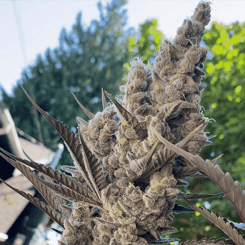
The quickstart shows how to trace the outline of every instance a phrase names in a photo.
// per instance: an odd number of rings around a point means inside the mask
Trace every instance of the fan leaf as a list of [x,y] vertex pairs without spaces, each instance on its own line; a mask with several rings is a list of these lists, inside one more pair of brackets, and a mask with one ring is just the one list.
[[13,187],[4,181],[5,180],[0,179],[3,183],[16,192],[25,198],[44,212],[60,225],[63,229],[64,227],[64,221],[65,219],[63,217],[50,207],[31,195],[17,189]]
[[55,184],[50,183],[39,178],[38,180],[46,186],[50,188],[56,193],[61,196],[73,202],[82,202],[86,203],[90,206],[97,207],[101,209],[102,207],[100,203],[97,203],[90,199],[81,195],[74,191],[64,186],[62,186]]
[[[158,151],[158,154],[159,156],[162,160],[161,164],[160,164],[156,166],[155,167],[150,165],[147,169],[146,167],[145,173],[141,176],[141,179],[146,179],[150,176],[156,171],[158,170],[165,165],[168,161],[172,159],[175,154],[176,153],[172,151],[166,147],[164,147]],[[176,144],[181,148],[183,148],[191,139],[197,132],[202,130],[206,125],[206,123],[202,124],[197,127],[186,136],[183,140]]]
[[20,162],[28,166],[33,168],[38,171],[46,175],[69,188],[78,193],[88,198],[89,199],[93,199],[95,203],[96,202],[99,202],[98,198],[94,195],[94,193],[87,189],[84,185],[79,182],[74,178],[62,173],[58,170],[53,170],[51,167],[40,164],[37,163],[32,161],[32,162],[22,159],[11,154],[4,150],[5,149],[0,148],[1,152],[2,151],[7,155],[15,160]]
[[47,202],[53,209],[57,209],[61,212],[62,212],[62,208],[61,207],[57,201],[54,196],[47,187],[40,182],[38,181],[38,177],[27,167],[19,162],[9,158],[0,152],[0,156],[2,157],[14,167],[18,169],[33,185],[39,192]]
[[49,200],[50,196],[49,188],[53,189],[55,193],[56,193],[71,201],[79,201],[77,200],[83,201],[93,206],[97,207],[101,207],[102,206],[98,203],[94,202],[94,200],[89,197],[85,197],[78,193],[64,186],[61,187],[61,186],[54,184],[48,182],[43,180],[37,176],[27,167],[19,162],[7,157],[1,153],[0,152],[0,156],[1,156],[12,165],[18,169],[24,176],[30,180],[30,181],[42,195],[48,203],[52,206],[54,201],[52,200],[54,199]]
[[48,121],[54,128],[58,133],[65,143],[74,161],[74,164],[79,170],[82,174],[83,177],[91,189],[92,190],[93,190],[92,186],[88,178],[84,168],[84,164],[82,155],[82,151],[81,146],[79,140],[75,135],[73,131],[69,131],[68,127],[64,125],[63,124],[47,114],[46,112],[39,107],[22,87],[23,90],[28,98],[31,102],[36,108]]
[[199,207],[194,206],[194,205],[187,201],[187,200],[183,195],[183,198],[187,205],[192,209],[198,212],[208,219],[209,220],[225,233],[229,238],[233,240],[236,245],[245,245],[245,241],[242,236],[239,229],[232,223],[231,223],[226,219],[219,216],[219,214],[211,212],[210,210]]
[[235,183],[229,172],[224,174],[219,165],[215,165],[211,161],[207,160],[203,160],[199,155],[195,155],[195,156],[190,153],[185,151],[174,145],[162,137],[157,131],[153,129],[155,134],[156,134],[160,141],[164,144],[170,149],[174,151],[179,155],[184,157],[200,170],[210,179],[218,186],[225,195],[226,199],[229,200],[238,213],[241,218],[243,223],[245,223],[245,209],[243,208],[245,204],[245,192],[242,186],[236,180]]
[[90,151],[85,142],[82,135],[81,129],[82,128],[78,127],[79,136],[80,140],[84,155],[84,163],[87,171],[89,175],[90,180],[94,187],[96,191],[98,197],[100,198],[100,192],[98,192],[107,186],[107,185],[106,181],[102,172],[101,164],[100,162],[92,152]]

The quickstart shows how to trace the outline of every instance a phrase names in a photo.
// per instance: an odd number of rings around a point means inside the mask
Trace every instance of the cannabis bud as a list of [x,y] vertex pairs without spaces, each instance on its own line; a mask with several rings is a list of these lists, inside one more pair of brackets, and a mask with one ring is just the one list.
[[[45,212],[64,229],[59,244],[66,245],[123,245],[130,244],[135,245],[162,244],[177,240],[161,238],[161,236],[177,232],[176,228],[169,226],[173,221],[173,213],[181,213],[182,206],[178,205],[175,201],[180,198],[184,199],[191,209],[199,212],[216,224],[238,244],[244,244],[244,240],[237,229],[225,220],[209,211],[191,205],[186,199],[193,198],[201,198],[213,195],[205,195],[191,194],[183,196],[177,186],[185,184],[181,179],[192,177],[205,178],[212,174],[210,169],[215,168],[222,178],[228,178],[222,171],[215,166],[215,161],[205,161],[198,156],[203,146],[211,144],[203,131],[208,122],[204,117],[200,103],[201,92],[203,88],[201,84],[201,79],[204,75],[203,66],[207,53],[206,48],[199,46],[203,36],[205,27],[210,22],[210,2],[201,1],[196,8],[192,17],[184,21],[172,43],[164,39],[153,66],[145,65],[141,59],[135,58],[131,63],[126,85],[121,86],[120,90],[125,94],[117,101],[107,92],[102,90],[103,111],[94,114],[90,112],[75,98],[80,106],[89,118],[89,123],[78,117],[78,137],[64,125],[47,114],[38,106],[24,90],[27,96],[32,103],[57,131],[64,141],[73,159],[74,167],[68,166],[63,166],[61,171],[32,162],[20,159],[6,152],[0,155],[21,171],[33,184],[48,202],[48,206],[29,195],[10,187],[32,202]],[[42,173],[45,180],[37,176],[29,167],[33,168]],[[191,244],[212,244],[209,240]],[[106,96],[110,99],[111,103],[106,103]],[[215,181],[214,175],[211,179]]]

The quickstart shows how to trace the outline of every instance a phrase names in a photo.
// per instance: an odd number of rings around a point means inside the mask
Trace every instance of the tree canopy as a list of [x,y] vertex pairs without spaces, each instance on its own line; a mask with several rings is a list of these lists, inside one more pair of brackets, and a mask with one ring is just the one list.
[[[130,30],[125,28],[127,19],[126,10],[124,7],[126,0],[120,1],[114,0],[105,6],[99,3],[100,19],[92,21],[90,25],[86,28],[82,21],[82,13],[77,14],[75,23],[70,31],[63,29],[60,34],[59,42],[59,46],[53,50],[47,49],[44,56],[38,55],[34,65],[31,65],[26,69],[22,71],[20,82],[26,90],[35,100],[38,105],[56,119],[61,121],[71,129],[76,131],[76,117],[78,116],[87,120],[88,118],[82,111],[70,92],[73,92],[81,103],[89,110],[94,113],[102,109],[101,98],[101,88],[103,88],[115,96],[121,83],[123,76],[123,64],[131,58],[128,46],[128,38],[133,35]],[[2,93],[3,101],[8,107],[15,122],[16,126],[20,128],[27,133],[38,139],[38,133],[35,120],[33,108],[19,85],[13,89],[13,97],[8,96],[3,90]],[[45,145],[52,148],[59,140],[59,136],[43,117],[39,117],[43,137]],[[66,150],[61,157],[60,164],[72,164],[72,160]]]
[[[225,155],[217,162],[224,172],[230,172],[231,176],[244,187],[245,175],[244,169],[245,163],[245,93],[243,92],[245,89],[245,48],[244,44],[245,38],[245,23],[241,24],[237,22],[229,25],[213,22],[210,30],[205,31],[204,41],[209,51],[208,59],[204,62],[206,75],[203,79],[203,85],[205,88],[202,93],[201,104],[205,109],[204,114],[206,117],[213,118],[213,122],[209,123],[205,130],[210,137],[213,144],[204,148],[200,154],[205,159],[212,159],[225,152]],[[175,234],[183,241],[196,239],[199,240],[204,237],[227,237],[224,233],[198,213],[189,215],[187,214],[176,215],[173,225],[181,231]],[[207,199],[192,200],[198,206],[205,207],[232,221],[240,223],[241,221],[239,216],[232,206],[230,202],[221,196]],[[201,181],[195,178],[190,178],[188,188],[181,188],[187,192],[212,193],[220,193],[221,191],[211,180],[205,179]],[[212,138],[212,134],[217,137]],[[184,205],[184,201],[179,203]]]
[[[245,139],[245,95],[243,91],[245,88],[245,82],[244,69],[245,63],[244,59],[245,51],[244,45],[245,37],[245,23],[241,24],[237,22],[229,25],[213,22],[210,30],[206,30],[203,40],[202,45],[206,47],[209,52],[208,57],[204,64],[206,75],[202,80],[202,84],[205,89],[202,93],[201,103],[204,108],[204,115],[211,119],[205,130],[213,143],[212,145],[204,147],[200,155],[205,159],[212,159],[220,154],[225,153],[218,163],[224,172],[230,172],[232,177],[243,185],[244,181],[245,149],[244,143]],[[178,237],[181,241],[194,240],[199,240],[205,237],[209,238],[214,237],[218,238],[227,236],[209,221],[198,213],[192,214],[176,214],[172,226],[177,228],[180,231],[167,237]],[[139,57],[143,57],[145,63],[153,58],[158,50],[164,35],[157,30],[157,21],[153,19],[147,21],[141,25],[139,37],[131,37],[130,47]],[[192,202],[199,206],[207,208],[214,212],[218,212],[222,216],[235,222],[241,222],[238,215],[230,203],[222,195],[217,197],[206,199],[193,200]],[[180,187],[182,191],[189,193],[221,193],[219,189],[211,180],[205,179],[199,180],[195,178],[188,179],[189,187]],[[180,200],[178,203],[186,207],[184,201]]]

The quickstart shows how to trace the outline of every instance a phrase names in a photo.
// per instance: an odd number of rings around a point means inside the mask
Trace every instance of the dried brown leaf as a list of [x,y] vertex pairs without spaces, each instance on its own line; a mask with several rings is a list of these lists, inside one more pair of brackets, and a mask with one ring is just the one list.
[[177,154],[183,156],[202,172],[218,186],[225,195],[226,199],[229,200],[238,213],[241,218],[243,223],[245,223],[245,211],[244,207],[245,203],[245,192],[243,188],[238,181],[234,181],[229,172],[225,174],[221,169],[219,165],[214,165],[211,161],[207,160],[203,160],[199,155],[195,155],[195,156],[190,153],[185,151],[177,146],[174,145],[162,137],[157,131],[153,129],[155,134],[156,134],[160,141]]
[[[147,168],[146,168],[145,172],[141,177],[141,179],[146,179],[162,167],[170,160],[174,157],[175,153],[166,147],[162,148],[159,153],[161,155],[163,159],[162,163],[156,166],[150,166]],[[184,147],[198,131],[200,131],[206,126],[206,122],[205,124],[202,124],[197,127],[186,136],[183,140],[176,144],[181,148]],[[186,176],[182,178],[183,180]],[[181,179],[180,176],[179,178]]]
[[100,196],[100,192],[98,192],[107,186],[107,185],[106,181],[102,172],[102,170],[100,162],[92,152],[90,151],[85,142],[82,135],[81,129],[79,126],[78,129],[80,140],[84,155],[84,162],[86,170],[89,176],[89,178],[97,194],[98,198],[102,198]]
[[101,209],[102,207],[100,203],[97,203],[90,199],[79,194],[68,188],[64,186],[62,186],[55,184],[50,183],[39,178],[38,180],[46,186],[50,188],[56,193],[69,200],[73,202],[83,202],[91,206],[97,207]]
[[48,188],[38,181],[38,178],[29,168],[22,164],[18,161],[12,160],[14,159],[9,158],[0,152],[0,156],[1,156],[8,162],[13,166],[19,170],[33,185],[39,192],[47,202],[53,209],[58,209],[61,213],[62,211],[62,209],[59,204],[55,198],[53,194]]
[[4,150],[5,149],[0,148],[0,150],[4,152],[7,155],[15,160],[20,162],[28,166],[33,168],[38,171],[48,176],[52,179],[53,179],[71,189],[79,194],[80,194],[95,202],[99,202],[99,200],[95,195],[94,193],[87,189],[87,187],[79,182],[74,178],[62,173],[58,170],[53,170],[51,167],[40,164],[37,163],[32,161],[32,162],[22,159],[11,154]]
[[101,92],[102,102],[103,110],[105,110],[107,106],[106,100],[103,88],[101,88]]
[[183,198],[187,205],[192,209],[200,213],[214,224],[226,234],[229,238],[233,240],[236,245],[245,245],[245,241],[242,236],[239,229],[232,223],[229,223],[227,219],[220,217],[219,214],[211,212],[210,210],[205,209],[201,207],[197,207],[187,201],[187,200],[183,195]]
[[4,180],[0,179],[1,181],[13,190],[28,200],[37,207],[48,215],[55,221],[63,228],[64,228],[64,218],[54,210],[50,207],[31,195],[17,189],[13,187],[6,182]]
[[[101,207],[100,203],[95,202],[91,197],[85,197],[78,193],[64,186],[61,187],[61,186],[54,184],[48,182],[43,180],[37,176],[27,167],[19,162],[9,158],[1,153],[0,152],[0,156],[1,156],[12,165],[18,169],[25,177],[29,179],[31,183],[35,186],[40,193],[51,206],[55,205],[54,200],[55,199],[51,198],[49,188],[51,188],[56,193],[71,201],[79,201],[77,200],[83,201],[92,206],[99,207]],[[58,207],[53,207],[56,208]]]
[[132,124],[134,129],[136,133],[142,141],[146,136],[148,134],[145,132],[147,131],[143,129],[137,119],[133,116],[132,116],[130,112],[129,112],[116,101],[108,92],[104,91],[105,93],[114,104],[116,107],[120,116],[121,117],[126,121],[131,124]]
[[72,94],[80,107],[89,118],[92,119],[94,118],[94,114],[92,113],[82,105],[74,94],[72,92]]
[[54,128],[59,134],[60,136],[64,141],[74,161],[74,165],[78,168],[84,178],[91,189],[92,190],[93,190],[92,186],[88,178],[84,168],[84,164],[83,159],[81,145],[78,138],[75,135],[73,131],[69,131],[68,127],[64,125],[63,124],[47,114],[47,113],[38,106],[22,87],[23,90],[28,98],[31,102],[36,108],[48,121]]

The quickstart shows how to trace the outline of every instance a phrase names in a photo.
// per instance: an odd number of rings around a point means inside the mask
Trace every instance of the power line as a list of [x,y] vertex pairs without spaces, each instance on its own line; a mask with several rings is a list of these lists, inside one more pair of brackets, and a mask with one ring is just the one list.
[[18,31],[19,39],[22,52],[24,63],[26,67],[27,65],[27,61],[26,48],[25,41],[24,37],[23,32],[21,21],[21,19],[19,15],[15,1],[16,0],[12,0],[13,4],[15,18]]
[[[21,19],[19,15],[15,1],[16,0],[12,0],[13,4],[15,18],[18,31],[19,39],[21,47],[21,49],[23,57],[25,67],[27,67],[27,60],[26,49],[25,40],[22,27]],[[37,109],[33,106],[34,114],[36,120],[36,124],[38,131],[39,135],[39,139],[42,144],[43,144],[43,140],[41,130],[40,122],[39,122]],[[35,97],[34,100],[35,102]]]

